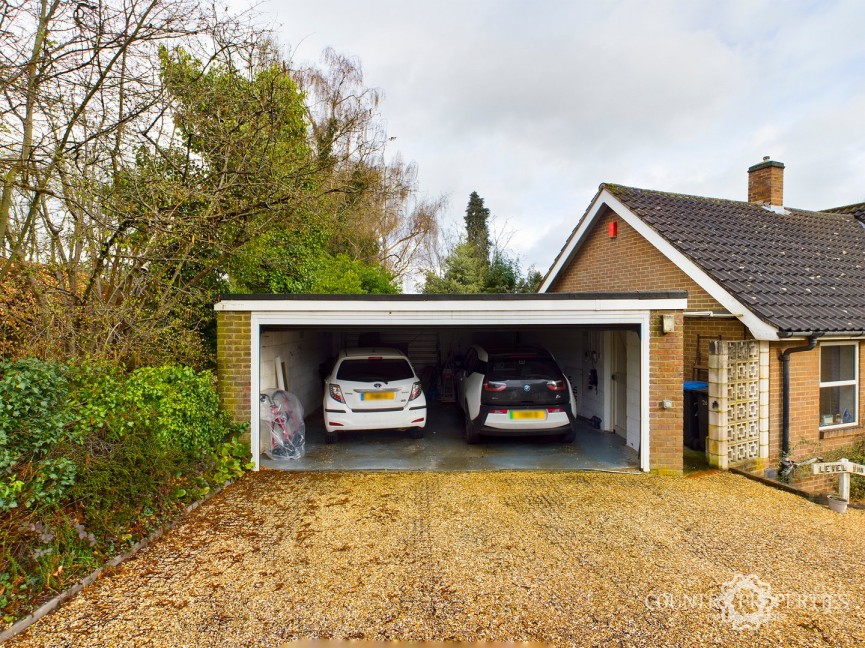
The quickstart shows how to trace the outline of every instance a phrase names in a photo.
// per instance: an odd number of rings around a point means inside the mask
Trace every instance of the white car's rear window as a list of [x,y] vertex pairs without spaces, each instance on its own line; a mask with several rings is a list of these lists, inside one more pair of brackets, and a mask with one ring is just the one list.
[[382,359],[356,358],[358,359],[349,358],[342,361],[337,373],[337,379],[358,382],[374,382],[379,381],[386,382],[409,379],[414,377],[414,373],[407,360],[398,358]]

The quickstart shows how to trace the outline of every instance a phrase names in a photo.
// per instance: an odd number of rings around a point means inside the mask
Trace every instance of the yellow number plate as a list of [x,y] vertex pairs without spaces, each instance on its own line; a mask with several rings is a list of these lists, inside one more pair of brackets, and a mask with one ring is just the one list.
[[367,393],[361,393],[361,401],[386,400],[394,400],[394,392],[369,392]]
[[516,410],[518,411],[511,410],[508,416],[512,419],[545,419],[546,412],[543,410]]

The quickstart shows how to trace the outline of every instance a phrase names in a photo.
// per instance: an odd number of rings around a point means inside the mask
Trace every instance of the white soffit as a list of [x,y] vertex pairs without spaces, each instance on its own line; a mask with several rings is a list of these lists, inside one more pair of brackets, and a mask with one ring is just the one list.
[[593,224],[600,209],[605,205],[611,209],[623,220],[655,247],[726,309],[746,325],[757,340],[779,341],[777,329],[757,316],[688,258],[648,225],[605,188],[597,197],[569,241],[540,288],[539,292],[546,292],[561,272],[571,260],[586,233]]

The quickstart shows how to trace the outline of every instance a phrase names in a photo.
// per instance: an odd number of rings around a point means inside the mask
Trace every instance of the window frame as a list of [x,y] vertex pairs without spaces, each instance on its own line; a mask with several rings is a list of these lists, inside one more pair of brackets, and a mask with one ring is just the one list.
[[[851,339],[851,341],[842,341],[824,342],[820,344],[820,350],[818,370],[818,410],[819,408],[820,394],[823,388],[854,386],[854,420],[850,422],[834,423],[823,425],[822,420],[823,413],[818,411],[818,428],[821,432],[851,427],[855,427],[860,425],[859,409],[860,385],[859,342]],[[854,379],[822,382],[822,348],[835,346],[848,346],[854,348]]]

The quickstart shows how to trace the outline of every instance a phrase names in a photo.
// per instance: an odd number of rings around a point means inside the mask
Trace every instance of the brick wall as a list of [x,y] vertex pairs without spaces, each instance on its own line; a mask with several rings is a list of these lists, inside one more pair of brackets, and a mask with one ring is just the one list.
[[[611,290],[618,291],[688,290],[688,310],[704,311],[708,310],[719,311],[724,310],[719,303],[610,209],[606,211],[588,234],[581,248],[568,266],[551,286],[550,292],[571,292]],[[615,220],[618,224],[618,236],[612,239],[607,236],[607,224]]]
[[[568,266],[550,288],[550,292],[688,290],[688,309],[722,311],[721,305],[616,214],[609,209],[589,232],[581,248]],[[651,313],[650,332],[650,387],[649,391],[650,443],[650,469],[662,473],[681,474],[682,468],[683,390],[684,366],[693,367],[696,355],[697,328],[692,332],[693,321],[684,322],[681,311],[667,311],[676,318],[675,333],[663,334],[661,330],[661,310]],[[722,333],[731,337],[741,335],[741,324],[724,320],[715,320],[700,330],[710,334]],[[617,237],[612,239],[607,236],[607,225],[614,220],[618,223]],[[690,354],[688,366],[683,358],[686,335]],[[664,400],[672,401],[672,407],[668,409],[661,407]]]
[[714,340],[726,340],[730,341],[754,339],[749,330],[736,318],[685,318],[684,327],[684,380],[707,380],[705,371],[701,372],[701,378],[695,371],[695,367],[708,367],[708,354],[710,342]]
[[249,422],[251,413],[250,406],[250,378],[251,370],[250,347],[250,313],[219,311],[217,315],[217,369],[218,381],[217,386],[223,408],[236,422]]
[[[681,311],[652,311],[650,318],[650,377],[649,400],[650,434],[650,467],[653,471],[666,474],[681,474],[683,467],[683,365],[682,361],[683,345],[683,317]],[[674,333],[664,334],[661,329],[662,314],[673,314],[676,324]],[[672,407],[668,409],[663,408],[662,403],[665,399],[672,402]]]
[[[803,460],[815,456],[822,456],[834,450],[852,445],[865,434],[865,371],[862,366],[865,361],[865,342],[859,342],[859,426],[819,432],[819,386],[820,346],[813,351],[791,354],[790,359],[790,437],[791,453],[794,460]],[[770,393],[769,466],[776,466],[780,458],[782,429],[783,403],[782,386],[783,382],[782,365],[778,355],[786,348],[803,345],[802,341],[785,344],[772,344],[770,350]],[[813,492],[823,492],[837,489],[837,477],[811,476],[807,469],[798,471],[793,484]]]

